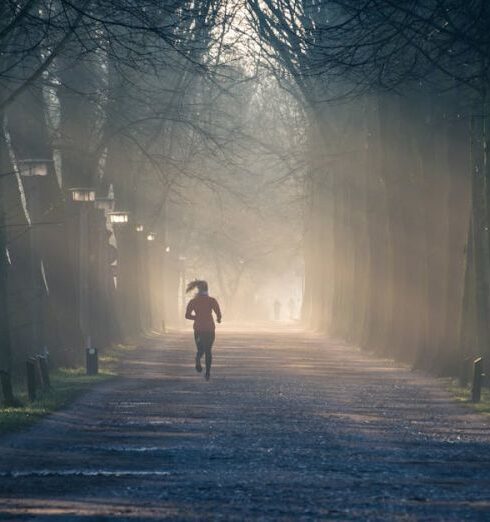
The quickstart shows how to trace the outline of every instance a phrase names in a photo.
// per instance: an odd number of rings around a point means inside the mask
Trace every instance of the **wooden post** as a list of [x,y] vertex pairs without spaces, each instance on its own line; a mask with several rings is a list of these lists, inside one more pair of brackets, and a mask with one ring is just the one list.
[[36,399],[36,367],[34,359],[28,359],[26,362],[26,369],[28,400],[32,402]]
[[482,375],[482,371],[483,363],[482,357],[479,357],[473,361],[474,368],[473,371],[473,380],[471,392],[471,398],[472,402],[476,403],[480,402],[481,396]]
[[8,407],[16,406],[17,402],[14,397],[12,387],[10,374],[6,371],[0,370],[0,380],[3,398],[3,406]]
[[98,374],[98,350],[95,348],[86,348],[86,371],[87,375],[94,375]]

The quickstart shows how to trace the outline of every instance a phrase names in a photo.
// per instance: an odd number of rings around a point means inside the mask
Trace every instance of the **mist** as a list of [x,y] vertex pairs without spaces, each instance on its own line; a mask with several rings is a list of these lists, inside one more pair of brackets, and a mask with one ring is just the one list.
[[489,520],[488,490],[490,435],[484,414],[490,413],[488,362],[490,354],[490,97],[490,4],[482,0],[100,0],[6,0],[0,3],[0,454],[0,518],[11,520],[473,520]]
[[[315,11],[308,2],[291,7],[302,24],[271,2],[210,2],[191,4],[176,2],[162,11],[157,4],[124,15],[100,4],[93,20],[89,12],[48,7],[36,17],[21,19],[5,40],[4,71],[15,70],[15,78],[2,75],[2,141],[3,251],[3,365],[18,366],[31,353],[46,350],[61,364],[75,364],[89,343],[101,347],[148,332],[184,327],[185,287],[193,279],[207,279],[229,322],[250,325],[277,320],[288,321],[443,374],[464,373],[460,362],[487,350],[488,278],[486,175],[486,98],[483,86],[488,71],[475,64],[485,45],[471,47],[455,33],[443,33],[422,7],[411,14],[431,37],[423,51],[395,25],[410,27],[410,16],[394,6],[383,26],[378,15],[383,1],[362,9],[334,2]],[[454,8],[451,16],[463,27],[474,14]],[[149,21],[154,14],[161,23],[156,32]],[[476,43],[480,37],[480,22],[473,29]],[[390,41],[375,44],[376,32]],[[112,222],[116,212],[123,212],[122,222]],[[78,202],[76,188],[85,189]],[[377,27],[372,35],[365,26]]]

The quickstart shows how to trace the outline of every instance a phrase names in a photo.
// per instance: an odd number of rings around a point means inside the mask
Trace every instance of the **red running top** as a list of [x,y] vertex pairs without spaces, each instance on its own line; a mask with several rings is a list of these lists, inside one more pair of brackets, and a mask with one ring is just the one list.
[[219,324],[221,321],[221,313],[219,305],[216,299],[203,294],[198,294],[188,303],[186,311],[185,318],[190,320],[194,320],[194,330],[199,331],[215,331],[215,325],[212,313],[214,311]]

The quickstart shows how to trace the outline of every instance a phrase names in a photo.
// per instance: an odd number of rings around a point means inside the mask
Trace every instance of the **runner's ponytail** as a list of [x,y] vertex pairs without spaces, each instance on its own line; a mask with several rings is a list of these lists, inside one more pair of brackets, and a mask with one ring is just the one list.
[[187,293],[197,288],[199,292],[207,292],[208,290],[208,285],[206,281],[202,280],[194,280],[187,285],[186,292]]

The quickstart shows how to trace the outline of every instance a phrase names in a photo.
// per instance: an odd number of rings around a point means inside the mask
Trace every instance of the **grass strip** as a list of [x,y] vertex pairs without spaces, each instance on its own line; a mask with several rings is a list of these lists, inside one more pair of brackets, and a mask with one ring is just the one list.
[[25,385],[19,386],[14,386],[14,396],[22,402],[21,407],[0,408],[0,435],[27,428],[32,425],[44,416],[68,405],[85,392],[95,385],[113,378],[117,376],[119,363],[122,357],[137,347],[132,345],[117,345],[102,352],[99,357],[99,374],[92,376],[86,375],[85,368],[61,368],[50,372],[51,389],[44,392],[33,402],[28,401]]
[[470,407],[476,411],[480,413],[486,414],[490,414],[490,388],[482,388],[481,393],[481,399],[479,403],[473,403],[471,400],[471,391],[470,387],[465,387],[454,385],[449,386],[449,391],[453,394],[457,401],[465,405]]

